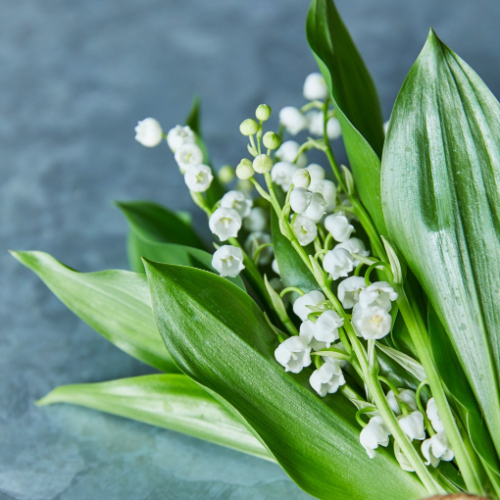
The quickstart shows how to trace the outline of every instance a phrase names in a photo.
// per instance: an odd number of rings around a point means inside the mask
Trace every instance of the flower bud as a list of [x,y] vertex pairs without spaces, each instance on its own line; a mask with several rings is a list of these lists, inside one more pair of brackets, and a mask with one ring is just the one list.
[[244,120],[240,125],[240,130],[241,134],[245,136],[249,136],[255,134],[258,130],[258,126],[255,120],[249,118],[249,119]]
[[292,176],[292,183],[293,183],[295,187],[307,189],[309,186],[311,182],[311,177],[308,171],[304,169],[300,169],[296,171],[295,171],[293,175]]
[[257,107],[256,112],[256,117],[258,120],[265,121],[269,119],[271,115],[271,109],[270,105],[262,104]]
[[236,173],[237,177],[241,180],[246,180],[254,176],[254,171],[251,160],[246,159],[242,159],[240,163],[238,165],[236,169]]
[[265,147],[272,150],[277,149],[280,145],[280,138],[275,132],[269,131],[264,134],[263,139],[263,143]]
[[154,147],[158,146],[161,142],[163,138],[163,132],[162,128],[160,124],[156,119],[152,118],[147,118],[139,122],[135,128],[136,136],[135,134],[135,140],[141,144],[146,147]]
[[296,213],[302,214],[306,211],[309,206],[311,202],[312,193],[307,190],[308,189],[296,187],[291,191],[290,196],[290,205],[292,210]]
[[316,72],[308,75],[304,83],[303,92],[305,98],[309,100],[324,100],[327,96],[328,90],[324,79],[321,73]]
[[225,165],[220,168],[217,174],[219,181],[224,184],[228,184],[233,180],[235,176],[235,172],[234,168],[229,165]]
[[253,168],[257,173],[264,174],[270,172],[273,166],[273,162],[270,156],[264,154],[260,154],[254,159],[253,164]]

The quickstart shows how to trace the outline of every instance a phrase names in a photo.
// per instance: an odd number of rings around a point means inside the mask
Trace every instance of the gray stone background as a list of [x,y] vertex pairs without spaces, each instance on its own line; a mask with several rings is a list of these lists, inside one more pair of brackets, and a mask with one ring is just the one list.
[[[127,267],[124,243],[127,225],[109,201],[147,198],[196,213],[167,148],[145,149],[132,140],[136,120],[155,115],[167,128],[183,120],[193,95],[198,92],[204,100],[204,129],[215,164],[236,163],[244,152],[244,144],[236,126],[263,101],[277,109],[288,104],[300,104],[303,77],[316,68],[305,41],[304,23],[308,2],[303,0],[0,0],[0,284],[0,499],[34,500],[247,499],[307,498],[277,466],[178,434],[66,404],[37,409],[32,402],[59,384],[101,381],[147,373],[150,369],[122,353],[65,310],[38,279],[8,256],[7,249],[40,249],[51,253],[68,265],[84,271]],[[500,2],[496,0],[338,0],[339,7],[378,84],[386,120],[407,71],[421,49],[431,24],[445,41],[478,71],[496,95],[500,95]],[[198,223],[204,227],[203,217],[196,215]]]

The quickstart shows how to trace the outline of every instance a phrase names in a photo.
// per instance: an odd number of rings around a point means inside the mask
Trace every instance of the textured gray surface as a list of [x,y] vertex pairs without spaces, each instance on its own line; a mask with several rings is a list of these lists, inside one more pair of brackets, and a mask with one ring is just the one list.
[[[262,101],[278,108],[286,104],[299,103],[302,80],[315,67],[306,45],[303,26],[308,3],[303,0],[183,0],[0,0],[0,154],[0,260],[1,264],[0,317],[0,499],[152,499],[306,499],[277,466],[174,433],[76,407],[61,405],[37,409],[32,403],[55,386],[66,383],[99,381],[147,373],[150,369],[114,348],[65,310],[43,285],[5,253],[8,248],[46,250],[73,267],[84,271],[126,267],[124,244],[126,226],[118,212],[108,203],[113,199],[153,198],[177,209],[193,209],[167,148],[144,149],[132,140],[135,120],[152,114],[167,127],[183,120],[193,94],[199,92],[204,100],[205,131],[215,163],[237,162],[244,150],[236,125]],[[372,71],[381,94],[386,119],[404,77],[423,44],[430,24],[440,36],[476,69],[498,96],[500,92],[500,3],[496,0],[424,0],[419,2],[392,0],[339,0],[339,6]]]

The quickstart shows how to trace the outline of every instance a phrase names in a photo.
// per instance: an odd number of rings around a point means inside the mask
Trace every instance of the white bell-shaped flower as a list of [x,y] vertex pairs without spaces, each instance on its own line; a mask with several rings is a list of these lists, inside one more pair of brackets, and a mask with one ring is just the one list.
[[295,373],[300,373],[304,367],[308,367],[311,363],[311,357],[310,355],[311,349],[307,344],[304,339],[298,336],[292,336],[280,344],[275,351],[275,358],[285,369],[285,371]]
[[178,125],[168,131],[167,136],[167,141],[168,145],[173,153],[174,153],[182,146],[187,143],[195,143],[195,135],[189,126],[184,126]]
[[250,215],[250,213],[253,203],[252,199],[246,196],[242,191],[236,190],[232,190],[224,194],[220,202],[220,206],[226,208],[231,208],[237,211],[242,219]]
[[404,433],[407,435],[410,440],[424,440],[425,438],[424,416],[421,412],[417,410],[410,413],[406,415],[401,415],[398,419],[399,424]]
[[304,97],[308,100],[323,100],[327,98],[328,92],[327,86],[325,81],[321,73],[315,72],[308,75],[305,80],[303,89],[303,93]]
[[445,428],[439,415],[436,403],[434,398],[430,398],[427,403],[426,412],[427,416],[431,423],[433,428],[437,433],[444,432]]
[[300,327],[300,337],[304,339],[312,350],[317,351],[323,349],[327,346],[326,342],[320,342],[314,337],[315,325],[312,321],[308,320],[303,321]]
[[392,301],[394,301],[398,298],[398,294],[394,290],[389,283],[382,281],[371,283],[366,289],[362,291],[359,297],[359,303],[364,308],[372,306],[378,306],[390,312],[392,305]]
[[203,154],[200,148],[194,143],[186,143],[181,146],[177,150],[175,154],[175,159],[180,169],[181,173],[185,174],[189,168],[193,166],[202,164],[203,160]]
[[353,308],[355,304],[357,304],[359,300],[359,296],[361,291],[366,288],[366,284],[364,278],[357,276],[351,276],[340,282],[338,286],[337,293],[339,299],[345,309],[349,309]]
[[154,147],[158,146],[161,142],[163,138],[163,132],[162,128],[160,124],[156,119],[152,118],[147,118],[139,122],[135,128],[136,136],[135,134],[135,140],[141,144],[146,147]]
[[332,117],[328,120],[327,125],[327,135],[329,139],[333,140],[338,139],[341,135],[342,133],[340,124],[339,120],[335,117]]
[[319,222],[325,213],[327,203],[322,194],[314,192],[316,193],[312,193],[311,199],[309,205],[303,214],[303,215],[307,217],[315,222]]
[[286,107],[282,108],[279,114],[279,121],[291,135],[295,136],[307,127],[308,123],[306,116],[304,116],[298,108],[291,106]]
[[354,267],[354,260],[350,253],[343,249],[334,249],[327,252],[323,260],[323,267],[333,280],[336,280],[341,277],[347,277]]
[[343,212],[339,212],[334,214],[329,215],[325,220],[325,226],[327,230],[333,237],[336,241],[341,242],[345,242],[349,239],[351,235],[355,228],[351,225]]
[[375,340],[383,338],[390,332],[392,323],[392,318],[386,310],[377,306],[362,308],[359,303],[354,306],[353,312],[352,323],[357,335],[362,337],[367,340]]
[[[337,244],[334,249],[342,248],[346,250],[350,253],[359,255],[364,257],[368,257],[370,255],[370,251],[366,249],[366,247],[364,243],[361,239],[353,237],[344,242]],[[358,259],[354,261],[354,266],[357,266],[359,263]]]
[[321,397],[325,397],[328,394],[335,393],[341,385],[345,384],[345,379],[342,370],[338,364],[328,362],[329,358],[326,358],[324,364],[318,369],[314,371],[309,380],[312,387]]
[[310,191],[315,191],[315,186],[323,180],[325,179],[325,169],[318,164],[313,163],[304,168],[309,172],[311,179]]
[[339,339],[339,328],[343,326],[344,321],[334,310],[327,310],[320,315],[314,325],[314,330],[313,334],[315,339],[321,342],[325,342],[328,348],[334,342]]
[[[247,253],[252,256],[260,245],[267,244],[272,242],[271,236],[267,233],[261,232],[254,232],[249,235],[246,240],[244,244],[245,249]],[[260,250],[258,263],[261,265],[266,265],[270,263],[272,259],[273,255],[273,246],[268,246]]]
[[184,175],[184,179],[186,184],[190,191],[197,192],[204,192],[208,190],[210,186],[213,179],[212,169],[206,165],[201,164],[199,165],[194,165],[189,168]]
[[325,179],[310,185],[309,190],[322,195],[326,202],[326,206],[325,209],[328,211],[332,210],[336,206],[337,198],[337,189],[334,183],[329,180]]
[[287,161],[280,161],[273,166],[271,172],[271,177],[273,182],[278,185],[286,192],[291,188],[293,175],[298,169],[297,165],[291,163]]
[[265,230],[268,225],[269,215],[267,211],[261,207],[255,207],[250,210],[249,215],[244,219],[243,224],[246,231],[253,232],[261,232]]
[[[312,111],[307,114],[308,128],[311,135],[320,136],[324,136],[324,115],[322,111]],[[327,120],[327,130],[326,130],[328,139],[335,140],[341,136],[341,131],[340,124],[337,118],[332,117]]]
[[313,193],[304,188],[299,187],[295,187],[290,194],[290,205],[292,210],[297,213],[300,214],[304,213],[310,205],[312,196]]
[[435,434],[431,437],[422,442],[421,449],[422,453],[426,460],[426,465],[431,465],[436,468],[439,464],[440,460],[447,461],[453,460],[454,454],[450,447],[446,436],[444,432],[440,432]]
[[224,245],[217,249],[212,258],[212,266],[219,272],[221,276],[236,277],[245,267],[243,263],[243,253],[240,247],[229,245]]
[[307,321],[309,313],[313,312],[308,306],[317,307],[322,302],[326,300],[324,295],[321,291],[317,290],[313,290],[296,299],[293,305],[293,310],[296,315],[303,321]]
[[309,173],[306,169],[302,168],[295,171],[292,176],[292,182],[296,188],[303,188],[307,189],[309,186],[311,182],[311,177]]
[[317,227],[315,222],[307,217],[303,215],[298,215],[294,218],[293,225],[293,230],[301,246],[306,246],[314,241],[317,236]]
[[236,210],[229,208],[219,207],[212,215],[209,220],[209,226],[212,233],[218,236],[218,237],[222,242],[232,237],[236,237],[241,226],[241,218]]
[[400,415],[402,412],[398,402],[398,398],[409,408],[407,409],[414,411],[418,409],[416,402],[416,393],[409,389],[404,388],[400,390],[397,398],[392,390],[389,391],[386,396],[389,405],[392,410],[396,415]]
[[[296,141],[290,140],[285,142],[276,150],[275,157],[281,161],[288,162],[293,164],[298,152],[300,145]],[[304,168],[307,164],[307,158],[305,154],[301,153],[298,158],[295,164],[298,168]]]
[[391,433],[385,425],[382,416],[376,415],[370,419],[369,423],[361,430],[360,437],[360,443],[365,449],[370,458],[375,458],[375,451],[380,446],[388,447],[389,441],[389,437]]

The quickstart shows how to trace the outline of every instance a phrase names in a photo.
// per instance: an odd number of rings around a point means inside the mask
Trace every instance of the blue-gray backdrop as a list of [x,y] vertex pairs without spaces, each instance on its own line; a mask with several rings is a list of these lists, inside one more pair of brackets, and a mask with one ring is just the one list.
[[[174,433],[81,408],[62,405],[37,409],[32,402],[59,384],[100,381],[147,373],[150,369],[117,350],[66,310],[36,277],[16,263],[6,252],[8,248],[46,250],[74,268],[85,271],[127,267],[124,242],[127,226],[110,200],[151,198],[178,209],[195,211],[167,148],[145,149],[133,140],[133,129],[137,119],[154,115],[167,127],[182,121],[196,92],[204,101],[204,129],[215,164],[236,163],[244,152],[244,144],[236,126],[263,101],[278,109],[285,105],[302,103],[301,89],[304,76],[316,68],[303,34],[308,2],[304,0],[256,0],[249,2],[230,0],[0,0],[0,248],[0,499],[40,500],[245,499],[307,498],[276,465]],[[407,71],[421,49],[430,26],[480,74],[496,94],[500,94],[500,2],[496,0],[378,0],[339,0],[338,5],[378,84],[386,120]]]

